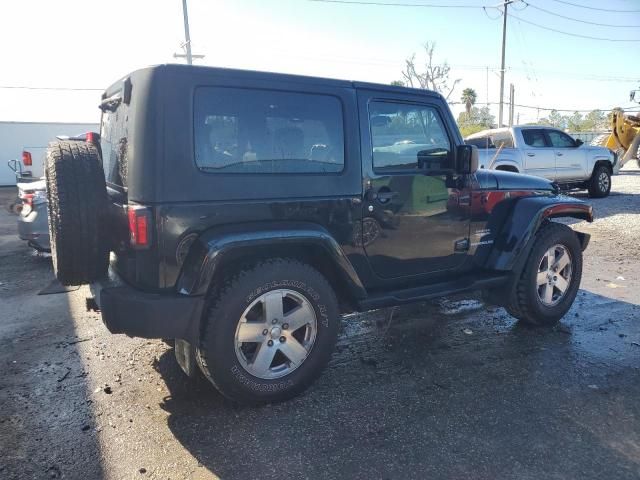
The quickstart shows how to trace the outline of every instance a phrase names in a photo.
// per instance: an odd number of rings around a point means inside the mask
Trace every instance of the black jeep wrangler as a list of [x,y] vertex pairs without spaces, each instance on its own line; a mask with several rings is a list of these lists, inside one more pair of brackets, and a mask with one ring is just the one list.
[[46,170],[53,263],[58,279],[65,285],[90,284],[94,296],[87,305],[99,309],[109,331],[142,337],[176,339],[176,355],[187,374],[198,369],[228,398],[245,403],[280,401],[300,393],[312,383],[330,358],[338,333],[341,314],[415,302],[461,291],[482,290],[487,300],[505,307],[515,318],[532,325],[554,325],[570,308],[581,282],[582,254],[590,238],[550,219],[567,216],[592,221],[592,207],[558,193],[557,187],[544,179],[498,171],[477,171],[476,147],[464,144],[445,99],[437,93],[393,86],[216,68],[164,65],[136,71],[113,84],[102,96],[101,132],[87,136],[87,141],[55,142],[48,150]]

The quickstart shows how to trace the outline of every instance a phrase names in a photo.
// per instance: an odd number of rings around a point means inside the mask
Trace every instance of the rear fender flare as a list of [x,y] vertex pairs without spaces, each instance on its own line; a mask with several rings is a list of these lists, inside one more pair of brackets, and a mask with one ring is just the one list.
[[[517,271],[524,265],[535,239],[535,234],[542,224],[549,219],[563,217],[570,217],[593,222],[593,210],[591,206],[579,200],[563,196],[535,196],[520,198],[514,205],[495,238],[492,248],[484,264],[485,268],[504,271]],[[576,232],[583,248],[585,248],[590,238],[587,234]]]
[[348,290],[347,294],[354,300],[366,297],[366,291],[360,279],[341,247],[329,232],[320,225],[304,222],[273,224],[246,224],[215,228],[202,233],[191,247],[183,265],[177,284],[177,292],[187,295],[206,295],[215,275],[226,261],[253,254],[260,247],[277,247],[281,251],[291,247],[313,248],[320,247]]

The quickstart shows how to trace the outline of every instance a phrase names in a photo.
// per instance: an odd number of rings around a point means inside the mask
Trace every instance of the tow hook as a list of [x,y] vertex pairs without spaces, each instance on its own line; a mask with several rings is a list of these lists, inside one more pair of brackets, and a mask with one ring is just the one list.
[[86,301],[86,310],[100,313],[100,309],[94,297],[88,297],[84,300]]

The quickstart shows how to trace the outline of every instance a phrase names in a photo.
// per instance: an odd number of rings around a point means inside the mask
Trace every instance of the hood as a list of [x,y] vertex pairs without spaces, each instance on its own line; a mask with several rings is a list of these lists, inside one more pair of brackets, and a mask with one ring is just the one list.
[[596,157],[611,158],[613,154],[612,150],[606,147],[598,146],[583,145],[578,148],[589,152],[589,153]]
[[487,170],[481,169],[476,172],[476,176],[481,188],[487,190],[510,191],[523,191],[527,190],[534,191],[541,191],[558,193],[559,191],[556,185],[551,181],[544,178],[528,175],[510,172],[494,170]]

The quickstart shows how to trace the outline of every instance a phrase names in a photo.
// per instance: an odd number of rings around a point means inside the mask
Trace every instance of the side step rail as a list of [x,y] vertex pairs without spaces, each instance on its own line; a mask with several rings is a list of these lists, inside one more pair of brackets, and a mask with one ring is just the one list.
[[359,306],[362,311],[364,311],[396,305],[413,303],[428,300],[434,298],[463,292],[495,287],[502,285],[508,281],[509,274],[486,274],[479,276],[474,276],[464,280],[457,279],[424,286],[395,291],[377,295],[372,295],[360,301]]

